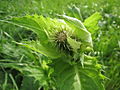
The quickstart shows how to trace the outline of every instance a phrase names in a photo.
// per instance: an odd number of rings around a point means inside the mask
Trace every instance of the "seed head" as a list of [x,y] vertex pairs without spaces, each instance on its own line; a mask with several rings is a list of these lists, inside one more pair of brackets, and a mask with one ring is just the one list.
[[72,53],[72,48],[70,46],[67,41],[67,32],[65,31],[59,31],[61,32],[57,32],[55,35],[55,40],[54,40],[56,44],[57,47],[61,50],[67,53],[68,54],[72,55],[73,51]]
[[61,32],[56,33],[55,37],[55,41],[59,43],[63,43],[67,40],[67,36],[65,31],[61,31]]

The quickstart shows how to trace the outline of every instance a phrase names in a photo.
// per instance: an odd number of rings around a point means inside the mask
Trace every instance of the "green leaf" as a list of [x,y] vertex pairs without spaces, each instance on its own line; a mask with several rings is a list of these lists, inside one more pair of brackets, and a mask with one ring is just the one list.
[[[45,39],[46,41],[47,37],[45,33],[41,27],[40,27],[38,22],[37,21],[37,16],[26,16],[22,17],[13,17],[10,19],[5,20],[1,20],[1,21],[6,22],[17,25],[18,26],[23,27],[29,30],[29,29],[36,33],[36,34],[40,36],[40,40],[44,41]],[[44,17],[41,16],[40,18],[42,19]],[[39,21],[39,20],[38,19],[38,21]]]
[[[25,42],[19,43],[15,42],[18,44],[26,47],[30,49],[40,53],[44,55],[52,58],[53,59],[61,57],[61,56],[65,54],[61,52],[58,52],[58,50],[53,48],[43,46],[39,41],[27,41]],[[53,53],[52,54],[52,52],[53,52]]]
[[92,65],[88,65],[84,64],[85,65],[83,69],[81,65],[82,64],[77,63],[79,64],[71,65],[69,64],[62,61],[62,60],[58,60],[60,61],[55,62],[55,77],[57,86],[57,90],[104,90],[104,88],[101,81],[102,79],[99,75],[99,71],[95,68],[93,64]]
[[96,32],[96,30],[98,30],[99,29],[98,22],[102,17],[99,12],[97,12],[95,13],[86,19],[85,19],[84,23],[85,27],[89,30],[88,31],[92,33],[92,34]]
[[76,41],[73,39],[69,37],[68,36],[67,40],[70,45],[73,49],[74,52],[77,52],[78,49],[80,49],[81,43]]

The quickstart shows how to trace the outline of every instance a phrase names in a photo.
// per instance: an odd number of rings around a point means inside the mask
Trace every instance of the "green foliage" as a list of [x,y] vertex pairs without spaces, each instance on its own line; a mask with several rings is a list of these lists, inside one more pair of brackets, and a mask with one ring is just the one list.
[[36,78],[34,79],[39,81],[41,85],[45,85],[46,83],[45,79],[47,79],[44,74],[44,70],[43,72],[42,68],[36,66],[24,64],[25,63],[0,63],[0,66],[5,67],[10,67],[20,71],[22,73],[26,76],[32,77]]
[[60,90],[89,90],[87,89],[92,90],[104,90],[104,88],[102,84],[103,83],[100,83],[102,79],[99,75],[100,75],[100,73],[95,66],[97,65],[92,61],[92,63],[91,63],[87,61],[83,62],[85,63],[84,69],[83,67],[81,67],[80,63],[74,65],[70,65],[67,63],[61,61],[63,60],[58,60],[60,61],[56,61],[55,64],[55,76],[57,77],[55,77],[57,85],[57,89]]
[[95,13],[84,21],[84,24],[88,30],[88,32],[89,30],[92,34],[96,32],[96,30],[98,30],[99,29],[98,22],[102,17],[101,17],[100,13],[97,12]]
[[[26,45],[19,43],[17,44],[20,44],[40,53],[49,57],[53,59],[56,58],[56,60],[52,62],[56,64],[53,64],[53,68],[55,69],[55,72],[53,73],[56,85],[54,86],[57,90],[57,88],[61,90],[88,90],[86,89],[95,90],[104,90],[104,88],[101,81],[102,79],[100,76],[100,71],[95,68],[96,64],[97,63],[91,62],[90,61],[90,65],[88,65],[84,64],[84,54],[86,47],[92,47],[92,40],[91,35],[84,26],[81,21],[75,18],[70,17],[66,16],[62,16],[66,21],[66,23],[63,21],[57,19],[45,18],[42,16],[35,15],[33,16],[28,16],[28,15],[24,17],[17,17],[6,20],[2,20],[0,21],[11,23],[16,25],[21,26],[30,30],[31,30],[36,33],[39,38],[39,40],[25,43]],[[28,76],[31,76],[35,78],[35,80],[38,80],[41,86],[48,86],[49,78],[46,77],[41,68],[34,67],[28,66],[21,68],[16,67],[16,65],[12,64],[12,66],[9,62],[9,64],[5,64],[9,66],[17,69],[21,71],[26,75],[28,74],[25,72],[29,72]],[[56,33],[57,32],[61,32],[61,30],[67,32],[67,39],[68,41],[66,43],[68,42],[73,50],[74,53],[73,56],[77,56],[76,58],[72,58],[72,56],[69,56],[69,54],[59,50],[60,47],[56,47],[52,45],[56,42],[50,40],[52,37],[53,39]],[[79,41],[76,41],[76,39],[72,39],[72,35],[76,37]],[[75,44],[79,44],[77,46],[73,45]],[[42,66],[45,68],[47,66],[43,66],[44,64]],[[89,84],[91,86],[89,86],[85,84]],[[79,61],[75,61],[75,59],[77,60]],[[62,66],[63,68],[59,67]],[[20,62],[19,65],[21,65]],[[3,64],[1,64],[1,65],[5,65]],[[81,46],[82,43],[82,48]],[[62,68],[62,72],[61,70]]]
[[[59,15],[66,14],[63,16],[69,16],[81,20],[85,26],[85,28],[92,34],[88,35],[90,39],[92,35],[93,43],[93,49],[86,46],[91,46],[89,42],[83,41],[86,39],[83,39],[84,35],[77,32],[87,33],[81,30],[74,22],[70,23],[70,20],[66,20],[64,19],[66,23],[68,28],[72,30],[75,30],[74,35],[70,33],[70,35],[73,35],[72,38],[66,38],[74,52],[71,60],[70,54],[69,55],[55,47],[52,49],[47,48],[54,45],[45,43],[48,42],[45,38],[49,38],[48,35],[43,29],[40,29],[40,33],[31,29],[32,24],[30,24],[28,28],[24,27],[25,28],[18,27],[11,24],[4,23],[0,22],[0,66],[1,64],[0,71],[0,90],[18,90],[16,89],[24,90],[28,89],[32,90],[37,89],[43,89],[47,90],[54,89],[64,89],[69,88],[80,89],[80,85],[82,89],[87,88],[86,86],[93,86],[92,88],[99,90],[99,88],[103,88],[103,83],[106,90],[120,90],[120,73],[119,69],[120,67],[119,63],[120,59],[120,43],[119,45],[120,39],[120,27],[119,29],[120,21],[120,17],[119,19],[120,14],[119,9],[120,11],[120,5],[119,0],[65,0],[23,0],[21,3],[21,0],[0,0],[0,19],[4,19],[13,16],[19,16],[19,18],[23,18],[27,14],[27,16],[35,14],[42,15],[46,22],[46,17],[56,18],[56,14]],[[41,22],[42,27],[48,27],[48,26],[52,28],[48,22],[43,23]],[[32,17],[32,21],[37,27],[36,21],[33,20],[34,17]],[[79,74],[76,73],[77,70],[73,67],[77,67]],[[43,76],[39,77],[39,73],[42,73]],[[104,64],[104,71],[101,69]],[[55,26],[59,26],[58,21]],[[103,78],[105,81],[101,84]],[[91,70],[86,69],[88,66]],[[55,51],[56,49],[56,53],[50,53]],[[108,79],[104,79],[106,75]],[[49,31],[49,28],[45,29]],[[95,52],[89,52],[93,50]],[[76,76],[80,77],[76,79]],[[43,36],[39,36],[38,33],[41,35]],[[40,77],[43,81],[41,82]],[[103,16],[101,20],[101,15]],[[95,60],[97,56],[97,61]],[[19,66],[22,64],[24,66]],[[45,73],[45,78],[43,77]],[[70,85],[65,85],[68,83]],[[23,20],[22,22],[26,23]],[[97,76],[97,79],[94,77]],[[95,83],[94,86],[92,83]],[[75,37],[77,34],[77,38]],[[51,50],[48,52],[47,50]],[[96,64],[99,62],[100,64]],[[102,70],[102,74],[100,73]],[[98,87],[94,87],[98,85]],[[79,41],[78,36],[80,39]],[[59,54],[64,53],[61,55]],[[105,76],[101,75],[104,74]],[[45,24],[47,25],[42,25]],[[79,83],[80,80],[80,84]]]
[[[56,19],[44,18],[43,16],[38,16],[36,15],[32,16],[27,16],[18,18],[14,18],[7,20],[3,20],[1,21],[6,22],[18,25],[18,26],[22,26],[26,28],[31,30],[37,34],[40,40],[40,44],[39,41],[34,43],[35,42],[32,42],[32,46],[28,46],[26,47],[31,47],[33,49],[37,51],[37,50],[43,54],[53,58],[61,57],[60,56],[64,54],[57,52],[57,48],[56,51],[54,46],[53,48],[53,44],[54,42],[51,43],[50,40],[56,38],[54,37],[57,31],[58,32],[65,30],[63,31],[66,31],[68,33],[67,37],[71,38],[71,36],[75,36],[76,38],[81,39],[77,42],[80,43],[81,41],[83,45],[87,47],[88,46],[92,47],[92,40],[91,35],[84,26],[81,21],[71,17],[65,16],[61,16],[64,18],[69,21],[71,21],[67,24],[71,24],[69,26],[63,21],[61,22]],[[75,48],[72,44],[73,48],[72,46],[73,50]],[[38,48],[35,46],[39,46]],[[67,40],[69,41],[72,39]],[[70,44],[72,43],[67,42]],[[80,44],[79,47],[80,49]]]
[[32,90],[40,88],[39,84],[36,82],[35,82],[34,78],[29,77],[25,76],[22,82],[23,85],[21,86],[21,90],[25,90],[29,88],[29,90]]

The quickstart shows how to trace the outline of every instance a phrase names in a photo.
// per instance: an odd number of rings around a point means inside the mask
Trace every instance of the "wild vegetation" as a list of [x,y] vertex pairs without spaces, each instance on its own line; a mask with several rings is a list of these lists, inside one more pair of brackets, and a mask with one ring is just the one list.
[[119,0],[108,0],[110,1],[102,0],[68,0],[53,0],[49,1],[45,0],[9,0],[0,0],[0,90],[54,90],[120,90],[120,28],[120,13],[119,11],[120,7]]

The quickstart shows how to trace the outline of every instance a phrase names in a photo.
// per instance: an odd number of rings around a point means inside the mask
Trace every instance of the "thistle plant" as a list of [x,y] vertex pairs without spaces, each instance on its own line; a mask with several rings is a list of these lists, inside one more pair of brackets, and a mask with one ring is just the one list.
[[[27,29],[25,30],[30,30],[37,34],[38,39],[33,41],[15,42],[18,44],[26,47],[41,54],[45,56],[53,62],[49,65],[45,62],[40,64],[42,68],[48,70],[49,67],[50,67],[55,71],[53,71],[47,75],[52,80],[45,79],[45,74],[42,75],[44,76],[40,76],[41,78],[37,80],[41,82],[39,83],[43,83],[40,81],[44,81],[48,83],[40,84],[43,85],[44,89],[48,90],[52,89],[59,90],[104,90],[104,85],[103,87],[102,81],[104,77],[101,73],[101,65],[99,64],[98,63],[96,58],[94,57],[89,56],[84,53],[93,51],[93,47],[91,34],[87,29],[86,27],[91,28],[89,27],[93,28],[97,26],[96,22],[102,17],[99,13],[96,13],[87,19],[86,19],[84,23],[79,20],[75,18],[64,15],[58,15],[57,14],[58,18],[54,19],[40,15],[41,16],[37,15],[36,14],[32,16],[28,15],[21,17],[13,17],[9,19],[5,20],[0,20],[3,22],[11,23],[18,26],[25,28]],[[39,70],[38,67],[37,70]],[[95,16],[97,17],[92,17]],[[93,23],[95,24],[90,24]],[[53,83],[55,84],[50,84]]]

